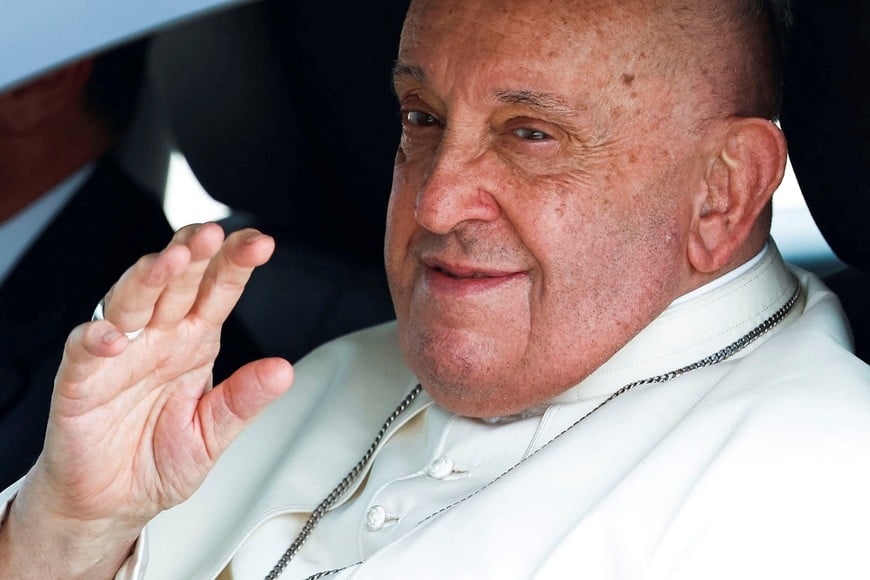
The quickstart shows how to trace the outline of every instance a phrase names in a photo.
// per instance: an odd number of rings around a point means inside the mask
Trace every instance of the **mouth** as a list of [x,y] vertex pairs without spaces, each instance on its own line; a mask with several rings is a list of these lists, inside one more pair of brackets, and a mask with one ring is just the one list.
[[501,278],[513,276],[519,272],[515,270],[507,270],[478,265],[449,263],[433,258],[428,258],[423,260],[423,264],[428,271],[452,278],[457,280],[493,278]]
[[449,264],[441,261],[432,259],[424,261],[427,282],[430,290],[452,294],[461,294],[474,293],[492,290],[505,284],[520,279],[526,275],[526,271],[510,270],[472,265]]
[[501,276],[494,276],[490,274],[481,272],[473,272],[466,274],[455,272],[445,268],[439,267],[430,269],[438,273],[457,280],[470,279],[477,279],[497,277],[503,277]]

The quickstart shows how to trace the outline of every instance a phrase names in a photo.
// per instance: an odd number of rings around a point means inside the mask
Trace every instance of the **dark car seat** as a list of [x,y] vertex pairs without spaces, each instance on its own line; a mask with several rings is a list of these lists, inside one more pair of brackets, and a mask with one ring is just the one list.
[[407,2],[351,3],[339,9],[328,3],[262,1],[220,12],[162,33],[153,44],[151,74],[177,145],[206,190],[235,211],[223,224],[230,230],[249,224],[277,237],[277,250],[271,262],[256,272],[237,310],[262,350],[294,360],[329,338],[394,317],[383,268],[384,215],[389,194],[393,158],[400,128],[395,100],[391,93],[391,67]]
[[824,237],[834,251],[849,267],[825,278],[826,283],[839,295],[852,325],[857,354],[865,361],[870,361],[870,233],[867,221],[870,216],[870,195],[868,179],[868,160],[870,149],[870,86],[868,79],[870,47],[870,5],[864,0],[846,0],[838,2],[823,2],[816,0],[794,0],[792,4],[793,20],[786,61],[785,90],[781,123],[788,140],[793,169],[812,215]]

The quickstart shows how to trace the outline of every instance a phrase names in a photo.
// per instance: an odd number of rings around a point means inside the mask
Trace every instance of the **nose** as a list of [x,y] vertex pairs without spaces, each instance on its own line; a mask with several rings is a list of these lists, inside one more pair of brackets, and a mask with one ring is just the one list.
[[415,208],[415,218],[421,226],[436,234],[447,234],[463,222],[472,221],[493,221],[499,218],[501,210],[494,193],[497,171],[485,153],[465,154],[456,147],[451,148],[444,143],[434,160],[430,172],[423,182],[417,194]]

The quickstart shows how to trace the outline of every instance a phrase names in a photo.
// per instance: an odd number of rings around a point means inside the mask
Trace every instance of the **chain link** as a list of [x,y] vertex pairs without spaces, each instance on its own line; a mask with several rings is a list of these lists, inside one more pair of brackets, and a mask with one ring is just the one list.
[[[321,519],[329,509],[345,491],[347,491],[368,463],[391,425],[404,411],[422,391],[422,387],[419,383],[402,401],[386,420],[372,443],[357,463],[351,470],[314,510],[304,525],[300,533],[265,578],[269,580],[277,579],[310,535]],[[312,576],[313,579],[332,572],[332,571]]]

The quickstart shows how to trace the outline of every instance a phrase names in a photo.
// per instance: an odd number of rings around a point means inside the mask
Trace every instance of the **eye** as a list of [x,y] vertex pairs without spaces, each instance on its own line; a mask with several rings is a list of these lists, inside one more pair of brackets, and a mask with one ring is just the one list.
[[513,133],[518,137],[525,140],[538,141],[542,141],[551,139],[551,136],[542,131],[525,127],[521,127],[513,130]]
[[408,111],[403,114],[404,120],[413,125],[421,127],[427,127],[436,126],[441,124],[439,120],[431,114],[421,111]]

